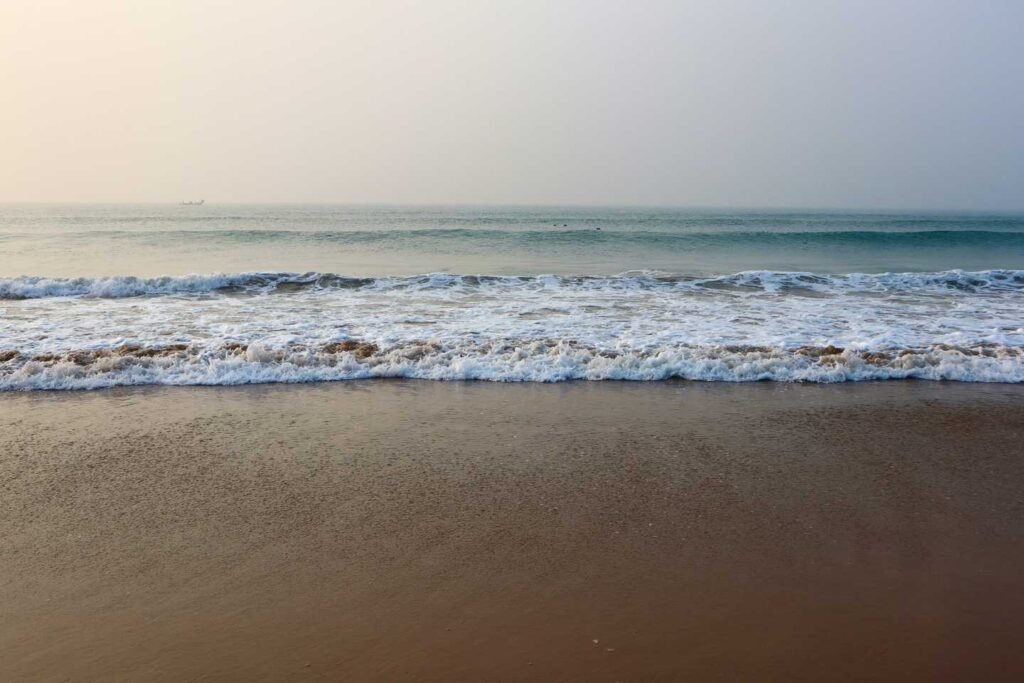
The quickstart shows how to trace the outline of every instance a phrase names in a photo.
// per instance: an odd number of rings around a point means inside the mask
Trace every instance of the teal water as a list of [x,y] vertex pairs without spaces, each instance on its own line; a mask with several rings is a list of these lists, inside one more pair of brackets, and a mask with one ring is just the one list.
[[269,271],[314,271],[356,275],[409,275],[428,272],[513,275],[560,274],[607,275],[640,270],[677,274],[714,275],[749,270],[804,271],[827,273],[932,272],[949,270],[1024,269],[1024,215],[799,212],[743,212],[661,209],[285,206],[207,205],[201,206],[153,205],[0,205],[0,276],[184,275],[190,273]]

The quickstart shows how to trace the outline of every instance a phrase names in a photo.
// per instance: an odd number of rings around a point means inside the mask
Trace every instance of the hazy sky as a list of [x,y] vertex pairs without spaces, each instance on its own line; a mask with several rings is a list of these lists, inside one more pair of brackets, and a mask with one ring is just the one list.
[[3,0],[0,4],[0,201],[280,201],[424,203],[528,203],[1024,209],[1024,2],[1017,0],[691,0],[406,0],[244,0]]

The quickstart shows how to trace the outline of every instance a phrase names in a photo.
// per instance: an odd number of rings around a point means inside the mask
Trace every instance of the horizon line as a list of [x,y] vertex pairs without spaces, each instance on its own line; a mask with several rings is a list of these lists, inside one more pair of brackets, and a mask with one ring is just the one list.
[[[328,206],[410,208],[545,209],[659,210],[690,211],[811,212],[860,213],[926,213],[943,214],[970,213],[1013,214],[1024,213],[1024,206],[1015,208],[959,207],[891,207],[883,206],[859,207],[820,205],[725,205],[613,203],[527,203],[475,202],[425,202],[335,201],[331,200],[305,201],[242,201],[234,200],[221,202],[207,200],[201,205],[191,205],[191,208],[218,206]],[[0,200],[0,205],[67,206],[189,206],[180,201],[162,200],[143,200],[123,201],[101,200]]]

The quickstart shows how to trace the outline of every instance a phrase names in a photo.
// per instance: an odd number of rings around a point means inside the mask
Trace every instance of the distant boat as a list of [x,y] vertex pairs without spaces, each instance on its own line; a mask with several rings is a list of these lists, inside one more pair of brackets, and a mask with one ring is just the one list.
[[199,206],[205,204],[205,199],[201,199],[197,201],[185,201],[180,203],[180,205],[187,206]]

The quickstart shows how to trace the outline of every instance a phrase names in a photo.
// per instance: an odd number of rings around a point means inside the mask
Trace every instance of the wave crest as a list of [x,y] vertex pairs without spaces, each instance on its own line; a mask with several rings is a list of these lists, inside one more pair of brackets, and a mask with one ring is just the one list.
[[836,382],[910,378],[975,382],[1024,382],[1024,348],[989,345],[966,347],[939,345],[916,349],[889,349],[867,352],[835,347],[667,346],[642,349],[599,348],[569,340],[536,339],[446,343],[431,340],[388,346],[351,339],[319,345],[274,345],[262,341],[169,345],[148,347],[133,345],[28,356],[11,350],[0,356],[0,390],[89,389],[126,385],[232,385],[258,383],[285,383],[382,378],[548,382],[572,380],[617,380],[650,381],[673,379],[739,382],[753,381]]
[[177,295],[204,295],[228,293],[285,293],[306,289],[346,289],[370,287],[386,290],[453,288],[528,289],[557,287],[596,290],[606,289],[723,290],[763,291],[767,292],[810,291],[821,293],[881,293],[907,291],[960,292],[1024,291],[1024,270],[998,270],[972,271],[951,270],[936,272],[822,274],[809,272],[769,271],[750,271],[718,276],[677,275],[653,272],[634,272],[611,276],[562,276],[554,275],[520,276],[468,275],[437,273],[403,277],[355,277],[319,272],[297,273],[263,272],[154,277],[116,276],[93,278],[53,278],[38,276],[0,278],[0,299],[15,300],[61,297],[116,298]]

